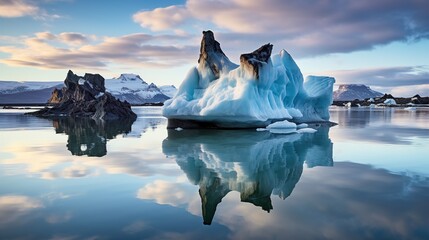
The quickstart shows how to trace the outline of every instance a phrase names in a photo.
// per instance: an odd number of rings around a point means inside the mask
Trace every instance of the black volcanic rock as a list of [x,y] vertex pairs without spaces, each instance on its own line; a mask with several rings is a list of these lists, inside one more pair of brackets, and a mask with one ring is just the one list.
[[219,42],[215,40],[214,35],[212,31],[208,30],[209,31],[203,31],[203,37],[201,41],[200,53],[198,61],[199,65],[199,69],[203,69],[207,68],[207,67],[211,69],[213,76],[209,81],[219,78],[220,74],[222,70],[229,71],[236,67],[236,64],[232,63],[222,50]]
[[240,63],[245,69],[253,74],[256,78],[257,79],[259,79],[259,68],[263,66],[264,63],[267,63],[270,58],[273,46],[273,45],[269,43],[262,46],[256,50],[251,53],[243,54],[240,57]]
[[394,97],[390,94],[386,94],[388,93],[384,94],[383,96],[379,98],[380,100],[395,99],[395,97]]
[[51,108],[46,107],[43,109],[29,114],[41,117],[62,117],[66,116],[77,117],[89,117],[94,119],[113,120],[127,118],[136,119],[136,114],[131,109],[131,105],[127,102],[122,102],[118,100],[109,93],[105,91],[104,78],[98,74],[87,74],[83,77],[77,76],[70,69],[64,82],[65,86],[61,91],[60,95],[58,90],[53,92],[53,96],[51,96],[52,103],[57,102],[57,104]]

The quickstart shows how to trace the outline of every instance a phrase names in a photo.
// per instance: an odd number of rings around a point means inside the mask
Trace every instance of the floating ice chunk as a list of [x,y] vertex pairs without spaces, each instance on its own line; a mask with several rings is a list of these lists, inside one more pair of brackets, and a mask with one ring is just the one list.
[[178,127],[174,129],[177,131],[182,131],[184,129],[180,127]]
[[391,98],[387,98],[389,99],[386,99],[383,103],[387,105],[396,105],[397,104],[395,100]]
[[313,133],[317,132],[317,130],[312,128],[301,128],[303,129],[298,129],[297,132],[300,133]]
[[298,130],[299,129],[303,128],[307,128],[308,126],[308,124],[304,123],[300,123],[302,124],[297,125]]
[[256,131],[268,131],[268,129],[264,128],[257,128]]
[[376,105],[375,104],[371,104],[370,103],[369,108],[376,108]]
[[404,110],[413,111],[417,110],[417,108],[415,107],[407,107],[405,108],[404,109]]
[[291,122],[287,121],[289,120],[286,120],[277,122],[271,124],[266,127],[268,129],[296,129],[297,127],[297,125],[295,123]]

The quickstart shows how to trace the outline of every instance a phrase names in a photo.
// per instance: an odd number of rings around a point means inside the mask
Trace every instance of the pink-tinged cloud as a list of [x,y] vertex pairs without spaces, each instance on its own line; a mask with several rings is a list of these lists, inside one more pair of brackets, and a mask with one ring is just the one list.
[[36,6],[23,0],[1,0],[0,3],[0,17],[9,18],[21,17],[26,16],[30,16],[36,14],[40,9]]
[[149,11],[139,11],[133,15],[133,20],[141,25],[142,27],[149,28],[155,31],[160,31],[172,28],[181,24],[188,18],[188,13],[186,9],[182,6],[171,6],[164,8],[157,8],[153,10]]
[[35,19],[40,20],[47,20],[60,18],[60,16],[55,14],[50,14],[45,10],[37,6],[34,1],[22,0],[0,0],[0,18],[13,18],[29,16]]
[[[0,46],[0,51],[10,55],[7,58],[0,60],[1,63],[14,66],[28,66],[51,69],[67,69],[71,68],[92,69],[107,69],[111,64],[126,66],[142,67],[145,66],[156,67],[179,66],[190,62],[195,59],[195,55],[198,51],[198,43],[192,46],[184,45],[174,45],[174,42],[183,41],[189,41],[190,37],[167,35],[150,35],[141,33],[126,35],[118,37],[107,37],[101,42],[89,44],[84,44],[90,42],[90,37],[80,33],[61,33],[56,35],[48,32],[39,32],[33,37],[25,39],[23,46]],[[61,43],[65,43],[68,47],[61,47]]]
[[376,1],[368,0],[356,1],[320,0],[299,1],[269,0],[265,1],[249,0],[234,0],[230,1],[214,0],[209,1],[187,0],[185,5],[178,5],[146,11],[141,11],[134,15],[134,20],[144,27],[154,31],[167,30],[179,27],[183,27],[188,23],[209,27],[214,25],[219,28],[219,39],[223,41],[227,48],[234,46],[239,42],[250,50],[263,43],[270,42],[280,48],[287,48],[296,56],[307,56],[338,52],[348,52],[365,49],[369,49],[377,45],[389,43],[395,41],[404,41],[429,37],[429,18],[427,14],[429,7],[429,1],[413,0],[408,1],[396,0],[384,0]]

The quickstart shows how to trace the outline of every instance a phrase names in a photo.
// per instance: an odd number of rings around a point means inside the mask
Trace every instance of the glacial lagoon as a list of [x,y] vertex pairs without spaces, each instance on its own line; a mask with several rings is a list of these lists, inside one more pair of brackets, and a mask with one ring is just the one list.
[[339,125],[332,127],[319,126],[316,133],[292,134],[287,135],[249,130],[166,130],[167,120],[161,116],[161,107],[133,107],[139,118],[134,122],[121,122],[103,123],[88,120],[70,119],[49,120],[23,115],[26,110],[0,110],[0,239],[272,239],[429,239],[429,109],[425,108],[409,111],[399,108],[330,108],[331,120]]

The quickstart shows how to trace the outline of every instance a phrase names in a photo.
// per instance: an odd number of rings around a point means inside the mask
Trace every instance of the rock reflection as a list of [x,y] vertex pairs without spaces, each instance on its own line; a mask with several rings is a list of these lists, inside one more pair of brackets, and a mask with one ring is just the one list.
[[126,134],[130,132],[132,124],[136,120],[130,119],[103,121],[98,121],[87,118],[60,118],[53,120],[53,125],[57,134],[60,133],[64,133],[68,135],[67,148],[73,155],[81,156],[85,155],[93,157],[101,157],[107,154],[106,141],[114,138],[119,134]]
[[201,199],[204,224],[211,224],[217,206],[230,191],[240,191],[241,202],[248,202],[260,207],[267,212],[273,209],[271,201],[271,193],[283,199],[287,198],[291,193],[301,177],[304,161],[309,167],[320,166],[333,166],[332,154],[333,145],[328,136],[329,127],[319,127],[317,132],[312,134],[275,135],[268,132],[242,131],[187,130],[183,131],[168,131],[168,138],[163,141],[163,151],[167,156],[175,158],[177,163],[187,176],[190,182],[200,187],[199,192]]

